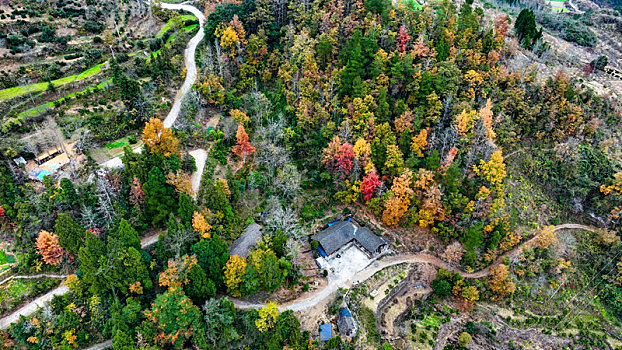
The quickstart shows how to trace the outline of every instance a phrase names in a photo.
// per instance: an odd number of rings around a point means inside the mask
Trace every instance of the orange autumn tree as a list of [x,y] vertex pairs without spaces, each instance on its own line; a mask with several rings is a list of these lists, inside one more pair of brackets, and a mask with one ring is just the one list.
[[489,281],[489,285],[492,292],[496,294],[495,298],[502,299],[515,291],[515,284],[511,280],[509,274],[508,268],[504,263],[499,265],[491,268],[491,276]]
[[60,264],[65,253],[64,249],[63,249],[58,242],[59,237],[45,230],[41,230],[36,240],[37,252],[42,255],[43,261],[48,264],[55,266]]
[[237,255],[231,255],[229,259],[224,268],[224,274],[225,284],[231,296],[236,297],[241,297],[240,287],[240,283],[241,283],[246,270],[247,262],[246,264],[246,259]]
[[193,214],[192,222],[192,226],[194,230],[198,232],[201,236],[203,238],[210,238],[211,236],[210,231],[212,227],[207,222],[204,216],[200,213],[196,211]]
[[142,140],[151,152],[163,155],[169,157],[174,154],[180,157],[180,153],[178,149],[179,140],[174,136],[172,130],[168,128],[165,128],[161,120],[157,118],[151,118],[146,124],[143,133]]
[[410,147],[412,152],[416,154],[418,158],[419,157],[423,157],[424,156],[423,151],[425,147],[426,147],[428,143],[427,139],[428,135],[428,130],[426,129],[422,129],[418,135],[413,137],[412,138]]
[[250,144],[248,133],[247,134],[243,125],[239,124],[237,129],[236,136],[237,142],[236,146],[234,146],[232,151],[245,162],[248,157],[253,154],[257,149]]
[[432,225],[435,220],[441,221],[445,219],[445,212],[442,201],[442,193],[438,184],[433,184],[435,185],[426,189],[425,196],[422,201],[421,208],[419,212],[419,225],[422,227],[427,227]]
[[[617,172],[614,176],[614,180],[612,184],[608,185],[604,185],[604,184],[600,186],[600,192],[607,196],[622,197],[622,172]],[[619,219],[622,215],[622,207],[618,206],[614,206],[610,213],[609,218],[615,220]]]
[[167,269],[159,274],[159,286],[165,286],[171,289],[182,287],[189,283],[188,274],[193,265],[198,263],[195,255],[190,256],[186,255],[179,259],[169,259]]
[[554,226],[549,225],[542,228],[538,234],[537,238],[535,241],[535,247],[542,249],[546,249],[554,243],[556,242],[557,238],[555,234],[555,230]]
[[485,128],[487,132],[487,139],[491,141],[495,139],[496,134],[493,129],[493,116],[491,100],[488,98],[486,105],[479,112],[479,117],[482,121]]
[[176,173],[169,172],[166,177],[166,183],[172,185],[177,193],[185,193],[191,196],[195,194],[192,186],[192,182],[190,176],[180,170]]
[[466,137],[469,132],[473,127],[477,118],[477,113],[474,111],[467,112],[465,109],[460,114],[456,116],[454,127],[456,130],[463,138]]
[[399,177],[395,178],[391,188],[392,196],[390,195],[385,204],[385,209],[383,212],[382,219],[384,223],[391,227],[395,227],[408,210],[411,200],[410,198],[414,192],[410,187],[412,182],[412,171],[407,168]]

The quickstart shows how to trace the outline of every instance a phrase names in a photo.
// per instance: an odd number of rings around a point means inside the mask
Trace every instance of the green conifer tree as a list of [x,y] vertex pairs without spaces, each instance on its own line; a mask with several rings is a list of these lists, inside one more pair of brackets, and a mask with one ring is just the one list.
[[55,224],[55,232],[59,237],[59,244],[68,252],[73,255],[78,254],[79,250],[83,243],[87,231],[81,227],[67,214],[59,214]]

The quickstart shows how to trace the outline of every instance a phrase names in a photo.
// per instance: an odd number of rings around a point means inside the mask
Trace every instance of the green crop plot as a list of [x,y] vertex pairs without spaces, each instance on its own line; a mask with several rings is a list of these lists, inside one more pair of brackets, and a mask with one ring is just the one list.
[[[46,90],[48,85],[47,81],[42,83],[39,83],[21,86],[0,90],[0,101],[4,101],[13,98],[32,92],[38,92]],[[74,81],[79,81],[100,73],[102,69],[102,66],[106,63],[102,63],[92,67],[78,74],[73,75],[57,79],[51,81],[53,85],[57,87]]]
[[[176,18],[180,18],[182,23],[188,20],[197,20],[197,18],[193,15],[182,15],[180,16],[174,17],[169,20],[160,31],[156,36],[156,38],[160,38],[161,37],[169,30],[170,30]],[[188,27],[184,28],[185,29]]]
[[24,117],[28,117],[35,116],[45,111],[54,107],[55,103],[62,103],[67,99],[75,97],[77,94],[89,92],[94,90],[97,88],[102,88],[111,82],[111,79],[97,85],[93,87],[90,87],[82,91],[69,94],[57,100],[48,102],[20,113],[17,118]]
[[106,148],[111,149],[122,147],[127,143],[123,141],[114,141],[116,142],[111,142],[107,144],[106,143]]

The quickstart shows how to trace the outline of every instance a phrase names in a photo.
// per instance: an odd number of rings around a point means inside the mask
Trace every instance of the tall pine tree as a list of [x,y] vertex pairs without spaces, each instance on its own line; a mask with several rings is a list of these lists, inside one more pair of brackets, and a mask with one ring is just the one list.
[[143,185],[143,190],[146,198],[145,203],[146,208],[145,211],[148,219],[151,218],[152,223],[155,225],[161,225],[166,219],[169,213],[173,212],[175,208],[174,190],[166,182],[166,178],[158,167],[153,167],[149,172],[147,181]]
[[55,232],[59,237],[59,244],[68,252],[73,255],[78,254],[79,250],[83,243],[86,234],[86,230],[76,223],[73,218],[66,214],[59,214],[55,224]]

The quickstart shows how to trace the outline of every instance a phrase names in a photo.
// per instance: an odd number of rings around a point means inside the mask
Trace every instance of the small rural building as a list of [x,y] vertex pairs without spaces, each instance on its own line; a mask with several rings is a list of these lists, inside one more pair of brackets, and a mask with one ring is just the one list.
[[315,258],[316,263],[320,269],[324,270],[328,270],[332,268],[331,267],[328,263],[325,258],[320,256],[316,260]]
[[337,324],[339,332],[343,337],[349,339],[353,339],[357,332],[357,325],[348,308],[344,306],[339,311],[339,318]]
[[256,245],[259,240],[262,236],[261,227],[258,223],[253,223],[246,228],[243,234],[234,241],[229,250],[230,255],[237,255],[244,258],[248,257],[250,252]]
[[367,227],[361,227],[354,223],[349,221],[340,221],[311,237],[319,243],[318,250],[321,256],[325,257],[334,253],[342,247],[353,242],[363,251],[371,257],[375,257],[387,248],[387,242],[382,238],[374,234]]
[[331,337],[332,339],[332,324],[328,323],[329,324],[324,324],[320,325],[320,333],[319,333],[321,342],[322,341],[328,341]]

